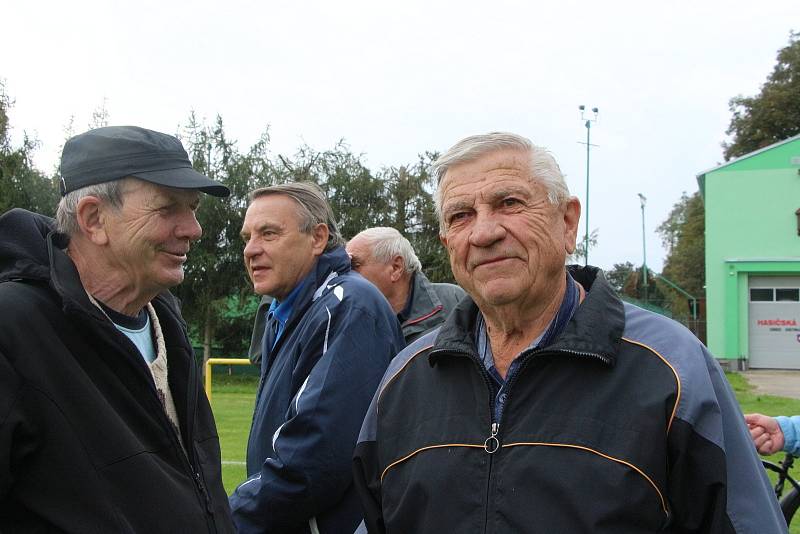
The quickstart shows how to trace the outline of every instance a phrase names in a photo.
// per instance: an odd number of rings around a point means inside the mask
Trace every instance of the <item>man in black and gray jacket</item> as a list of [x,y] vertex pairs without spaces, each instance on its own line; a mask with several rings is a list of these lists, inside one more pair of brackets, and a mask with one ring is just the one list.
[[222,482],[218,438],[209,404],[200,386],[195,359],[178,306],[168,289],[182,281],[190,243],[202,235],[195,214],[202,193],[227,197],[229,189],[194,171],[185,151],[176,137],[136,127],[107,127],[89,131],[66,141],[61,162],[61,198],[56,220],[15,208],[0,217],[0,468],[0,533],[228,533],[234,531]]
[[570,196],[558,165],[548,152],[516,134],[495,133],[465,138],[434,163],[441,239],[448,251],[454,276],[467,294],[441,327],[418,339],[393,360],[378,389],[361,430],[355,454],[354,475],[370,533],[396,532],[577,533],[602,534],[676,532],[773,534],[787,529],[731,390],[718,364],[694,336],[675,322],[620,301],[596,267],[565,267],[565,258],[574,251],[580,211],[578,199]]
[[454,284],[430,282],[423,272],[421,264],[411,244],[398,230],[388,227],[375,227],[364,230],[353,237],[347,244],[346,249],[351,258],[352,268],[376,286],[387,299],[395,312],[401,325],[406,344],[410,343],[441,324],[465,293],[461,288]]

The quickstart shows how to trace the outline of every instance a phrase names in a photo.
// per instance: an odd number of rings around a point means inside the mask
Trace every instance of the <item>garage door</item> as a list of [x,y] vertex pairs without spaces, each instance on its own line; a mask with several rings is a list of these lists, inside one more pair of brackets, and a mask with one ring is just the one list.
[[800,277],[749,277],[749,365],[753,368],[767,368],[800,369]]

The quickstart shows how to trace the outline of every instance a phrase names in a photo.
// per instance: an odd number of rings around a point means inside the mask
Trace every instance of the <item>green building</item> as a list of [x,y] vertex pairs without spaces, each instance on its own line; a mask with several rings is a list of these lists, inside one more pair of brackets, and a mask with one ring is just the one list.
[[699,174],[697,178],[704,201],[705,213],[707,344],[713,355],[725,366],[732,369],[763,368],[800,369],[800,135],[751,153]]

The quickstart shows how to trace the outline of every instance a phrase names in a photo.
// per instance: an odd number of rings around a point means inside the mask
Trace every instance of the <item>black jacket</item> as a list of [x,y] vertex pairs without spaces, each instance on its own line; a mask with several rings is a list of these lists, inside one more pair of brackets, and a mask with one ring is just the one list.
[[732,392],[718,365],[698,340],[676,322],[621,302],[595,268],[571,270],[572,276],[590,292],[562,333],[547,347],[523,352],[519,369],[512,379],[499,428],[492,428],[489,377],[476,352],[473,334],[477,308],[470,299],[463,300],[440,329],[422,337],[393,360],[369,409],[355,453],[355,476],[370,532],[407,533],[475,532],[502,533],[646,533],[651,532],[756,533],[765,534],[784,532],[786,528]]
[[198,380],[196,363],[176,301],[167,291],[152,301],[165,338],[169,370],[169,383],[180,423],[180,432],[188,453],[184,452],[158,398],[151,374],[138,350],[87,297],[73,263],[63,251],[64,237],[50,232],[52,220],[16,208],[0,217],[0,474],[0,532],[128,533],[232,533],[228,503],[221,481],[219,444],[211,410]]

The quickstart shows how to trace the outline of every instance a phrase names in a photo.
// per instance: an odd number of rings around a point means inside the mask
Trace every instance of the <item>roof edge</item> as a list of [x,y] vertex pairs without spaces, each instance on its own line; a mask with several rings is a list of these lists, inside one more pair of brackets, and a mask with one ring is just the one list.
[[729,161],[725,163],[701,172],[696,175],[698,182],[708,173],[715,171],[754,156],[795,140],[800,139],[800,134],[794,136],[772,144]]

